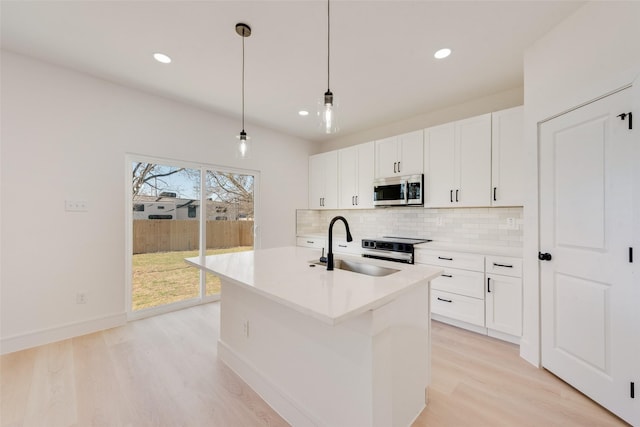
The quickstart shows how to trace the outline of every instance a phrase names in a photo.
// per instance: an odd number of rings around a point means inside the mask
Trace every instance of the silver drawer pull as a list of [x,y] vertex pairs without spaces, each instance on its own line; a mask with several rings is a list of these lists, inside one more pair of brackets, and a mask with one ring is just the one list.
[[338,246],[343,248],[347,248],[347,245],[344,245],[338,244]]
[[513,265],[509,265],[496,263],[494,261],[493,266],[497,267],[512,268],[513,268]]
[[445,299],[438,297],[437,296],[437,300],[449,303],[452,303],[452,300]]
[[439,255],[438,259],[443,260],[453,261],[453,258],[441,257]]
[[452,275],[442,274],[441,276],[443,277],[452,278]]
[[306,241],[307,243],[312,244],[315,242],[313,241]]

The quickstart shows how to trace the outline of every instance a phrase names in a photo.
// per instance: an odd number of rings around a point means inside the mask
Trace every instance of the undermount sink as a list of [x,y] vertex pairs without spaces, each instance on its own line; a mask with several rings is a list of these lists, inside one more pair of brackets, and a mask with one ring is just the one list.
[[[401,270],[376,265],[340,259],[334,259],[334,268],[366,275],[370,276],[383,277],[397,272]],[[326,266],[327,263],[314,260],[310,264],[322,266]]]

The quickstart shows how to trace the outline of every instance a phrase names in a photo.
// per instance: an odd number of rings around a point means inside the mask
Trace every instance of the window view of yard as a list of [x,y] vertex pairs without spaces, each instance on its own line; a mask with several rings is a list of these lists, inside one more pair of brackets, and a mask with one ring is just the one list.
[[215,295],[220,292],[220,279],[209,273],[204,274],[204,290],[201,295],[201,271],[185,262],[185,258],[199,256],[202,230],[206,249],[206,255],[253,250],[254,204],[254,175],[208,170],[204,166],[200,168],[189,168],[151,163],[133,162],[132,167],[132,307],[134,311]]
[[[181,251],[140,254],[133,255],[133,290],[132,305],[134,310],[153,307],[198,297],[199,293],[199,270],[185,263],[184,258],[199,256],[199,250],[192,251]],[[214,275],[207,273],[207,282],[206,292],[207,296],[219,293],[220,289],[220,279]],[[250,246],[242,246],[233,248],[208,250],[206,255],[244,251],[254,249]]]

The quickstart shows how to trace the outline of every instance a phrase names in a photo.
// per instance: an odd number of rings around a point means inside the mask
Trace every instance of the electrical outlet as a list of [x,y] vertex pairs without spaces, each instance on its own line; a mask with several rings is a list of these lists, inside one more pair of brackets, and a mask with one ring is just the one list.
[[510,217],[511,218],[507,218],[507,229],[514,230],[518,229],[518,226],[515,219]]
[[436,219],[436,225],[439,226],[443,226],[443,220],[442,216],[438,216]]
[[85,200],[65,200],[65,211],[72,212],[84,212],[88,211],[88,202]]
[[76,297],[76,304],[86,304],[88,300],[86,292],[77,292]]

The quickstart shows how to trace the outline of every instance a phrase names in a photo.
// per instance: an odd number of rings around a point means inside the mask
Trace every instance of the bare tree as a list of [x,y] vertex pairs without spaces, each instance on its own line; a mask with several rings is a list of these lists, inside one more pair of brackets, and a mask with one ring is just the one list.
[[234,204],[239,207],[239,211],[248,217],[253,218],[254,212],[253,208],[254,204],[254,177],[251,175],[238,174],[225,172],[213,172],[209,171],[206,175],[206,188],[207,198],[212,200],[230,204]]
[[142,191],[145,185],[156,191],[166,189],[167,184],[162,178],[184,171],[186,168],[179,168],[167,167],[152,163],[139,162],[133,165],[132,176],[132,194],[134,198]]

